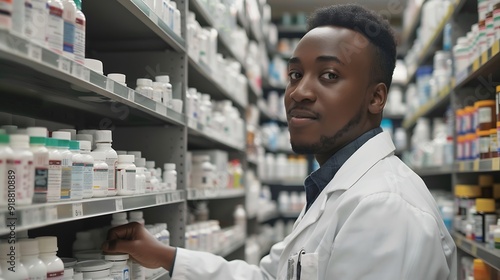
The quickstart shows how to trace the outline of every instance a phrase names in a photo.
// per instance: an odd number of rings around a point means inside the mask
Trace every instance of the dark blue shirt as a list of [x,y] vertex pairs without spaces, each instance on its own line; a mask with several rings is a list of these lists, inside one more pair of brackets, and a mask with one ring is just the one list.
[[319,195],[332,179],[341,167],[363,144],[376,135],[382,132],[382,128],[378,127],[363,134],[342,148],[333,155],[317,170],[313,172],[304,181],[307,202],[306,207],[306,211],[307,211]]

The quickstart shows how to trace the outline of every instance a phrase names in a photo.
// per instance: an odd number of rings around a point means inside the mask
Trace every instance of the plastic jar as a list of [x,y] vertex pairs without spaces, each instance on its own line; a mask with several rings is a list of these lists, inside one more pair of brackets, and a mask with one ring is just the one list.
[[93,180],[92,193],[93,197],[105,197],[108,195],[108,191],[109,175],[108,177],[109,168],[105,161],[106,159],[106,154],[103,152],[91,152],[91,156],[92,156],[94,160],[93,173]]
[[61,186],[62,176],[62,156],[59,152],[58,147],[58,139],[48,138],[46,140],[46,145],[49,151],[49,162],[48,177],[47,200],[49,202],[53,202],[60,201]]
[[96,145],[96,149],[94,149],[94,152],[104,152],[106,156],[106,162],[108,166],[108,196],[115,196],[117,193],[116,185],[115,170],[117,163],[118,156],[116,152],[112,147],[112,134],[111,130],[100,130],[96,132],[95,139]]
[[116,167],[116,186],[118,195],[131,195],[135,194],[136,190],[136,167],[134,163],[135,157],[132,155],[118,155],[118,164]]
[[[19,246],[13,246],[6,242],[0,244],[0,266],[3,278],[10,280],[24,280],[29,278],[28,272],[22,262],[16,260],[16,258],[20,256]],[[10,270],[9,271],[9,267],[13,267],[8,262],[12,260],[15,264],[15,272]]]
[[464,152],[463,157],[464,155],[464,160],[470,160],[476,158],[476,157],[478,154],[476,149],[477,147],[474,142],[475,142],[476,138],[476,134],[468,133],[470,134],[466,134],[464,140]]
[[490,270],[487,264],[481,259],[474,259],[473,264],[473,279],[476,280],[490,280],[491,278],[490,274]]
[[47,275],[47,268],[45,264],[38,258],[39,253],[38,242],[34,239],[25,239],[17,241],[20,247],[21,261],[28,273],[29,279],[44,279]]
[[[7,175],[15,177],[14,183],[16,195],[16,199],[15,204],[20,205],[27,205],[32,203],[34,192],[34,179],[35,169],[33,163],[34,158],[33,154],[30,150],[29,142],[30,140],[28,135],[14,134],[10,136],[10,146],[13,152],[12,161],[7,163],[10,165]],[[8,191],[11,191],[10,187]]]
[[153,83],[151,79],[142,78],[138,78],[136,82],[137,86],[135,90],[142,95],[143,95],[151,99],[153,98],[153,89],[152,87]]
[[111,254],[109,255],[105,255],[104,258],[107,261],[112,263],[112,266],[110,270],[111,272],[111,277],[115,280],[130,280],[130,272],[127,263],[129,256],[128,254]]
[[174,163],[165,163],[164,166],[164,180],[166,183],[167,190],[176,190],[177,186],[177,177],[176,164]]
[[49,151],[46,147],[47,128],[41,127],[28,127],[27,132],[30,137],[30,148],[34,156],[34,161],[33,161],[35,169],[34,186],[34,191],[33,202],[38,202],[42,203],[47,202],[48,175],[49,159]]
[[497,149],[498,145],[497,130],[496,128],[492,128],[494,129],[490,129],[490,154],[491,158],[495,158],[498,157],[498,153]]
[[129,222],[137,222],[143,225],[144,227],[145,223],[145,220],[143,218],[143,212],[141,211],[132,211],[130,212],[129,213]]
[[153,82],[152,85],[153,89],[153,93],[152,100],[159,103],[162,103],[162,100],[164,95],[166,91],[166,88],[163,83],[159,82]]
[[127,213],[125,212],[120,212],[118,213],[113,213],[112,216],[111,226],[114,227],[127,224],[130,222],[127,219]]
[[465,234],[465,225],[464,221],[468,218],[469,212],[471,208],[475,207],[476,199],[481,197],[481,188],[477,185],[455,185],[455,195],[458,201],[458,207],[459,205],[458,214],[460,216],[461,226],[457,229]]
[[491,157],[490,148],[490,131],[488,130],[479,130],[477,133],[478,140],[479,156],[480,159],[486,159]]
[[159,76],[156,76],[155,79],[158,83],[159,82],[163,83],[165,90],[162,100],[162,103],[166,106],[170,108],[172,107],[171,102],[171,101],[173,98],[172,90],[172,86],[170,83],[170,79],[169,75],[163,75]]
[[69,150],[70,146],[71,133],[64,131],[53,131],[52,134],[52,138],[58,139],[58,150],[62,157],[62,169],[61,192],[60,197],[61,195],[61,200],[67,200],[71,199],[72,177],[73,164],[72,166],[73,153]]
[[476,113],[476,109],[472,106],[466,106],[464,109],[464,133],[474,133],[476,130],[477,122]]
[[44,237],[37,237],[36,239],[38,243],[39,249],[40,255],[39,253],[39,258],[43,261],[47,268],[47,280],[54,279],[59,279],[63,276],[64,270],[64,265],[61,259],[57,255],[57,249],[58,251],[57,242],[57,237],[53,236],[46,236]]
[[419,99],[419,105],[423,105],[428,102],[431,95],[430,82],[432,75],[433,70],[432,66],[422,66],[417,69],[416,74],[416,81]]
[[85,279],[100,280],[114,280],[110,277],[112,272],[110,270],[113,265],[112,263],[102,260],[87,260],[85,261],[81,261],[77,263],[74,267],[75,271],[82,272],[84,280]]
[[214,188],[214,180],[215,176],[214,167],[210,162],[210,158],[209,155],[193,155],[193,164],[191,176],[191,183],[193,188],[197,188],[201,189],[208,188]]
[[487,231],[490,225],[495,225],[497,221],[497,216],[495,212],[495,199],[490,199],[480,198],[476,200],[476,212],[474,215],[474,228],[475,228],[474,232],[475,240],[479,242],[488,242],[487,235]]
[[464,118],[465,110],[463,109],[457,109],[455,113],[456,122],[455,124],[455,128],[457,135],[465,133],[464,132]]
[[80,147],[79,142],[70,140],[70,148],[69,146],[70,151],[73,155],[72,160],[72,168],[70,198],[73,200],[79,200],[83,199],[83,183],[84,179],[85,159],[80,152]]
[[488,130],[494,128],[495,128],[496,114],[495,110],[496,106],[496,104],[495,100],[482,100],[480,101],[476,101],[474,105],[474,106],[477,111],[478,121],[477,125],[478,123],[477,129],[480,130]]
[[82,250],[84,251],[80,251],[74,252],[74,256],[78,261],[79,262],[87,260],[99,260],[103,259],[103,256],[101,251],[99,250]]
[[6,134],[0,134],[0,190],[2,193],[0,196],[0,205],[7,205],[8,201],[7,192],[8,194],[8,177],[7,173],[9,168],[6,163],[12,160],[13,152],[9,145],[10,137]]
[[458,137],[457,135],[457,139],[456,156],[457,160],[464,160],[464,154],[465,136],[461,135],[459,135]]
[[[93,188],[94,166],[94,159],[91,155],[91,142],[82,140],[80,140],[80,151],[84,165],[83,174],[83,198],[89,198],[93,197]],[[107,189],[106,192],[107,194]]]

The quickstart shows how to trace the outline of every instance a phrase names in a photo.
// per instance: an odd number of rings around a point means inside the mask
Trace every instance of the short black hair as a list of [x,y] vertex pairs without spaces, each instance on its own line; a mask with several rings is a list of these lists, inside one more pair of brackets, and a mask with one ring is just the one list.
[[377,82],[384,82],[388,89],[391,85],[393,72],[395,67],[396,57],[396,40],[392,29],[388,21],[378,14],[359,5],[353,4],[345,4],[341,5],[334,5],[316,10],[308,19],[308,31],[320,26],[335,26],[350,29],[358,32],[364,35],[375,47],[379,67],[373,67],[374,71],[374,79]]

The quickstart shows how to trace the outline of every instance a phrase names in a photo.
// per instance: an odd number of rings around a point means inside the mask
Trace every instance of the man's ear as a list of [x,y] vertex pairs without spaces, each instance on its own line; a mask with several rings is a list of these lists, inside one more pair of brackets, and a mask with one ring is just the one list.
[[368,107],[370,113],[373,114],[378,114],[382,113],[383,110],[386,103],[388,94],[388,90],[385,84],[383,83],[379,83],[373,87],[371,92],[370,99]]

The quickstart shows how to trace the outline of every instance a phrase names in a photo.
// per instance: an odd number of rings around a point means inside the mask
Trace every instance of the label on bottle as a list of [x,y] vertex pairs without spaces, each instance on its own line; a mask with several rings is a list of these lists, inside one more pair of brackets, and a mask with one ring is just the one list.
[[106,158],[106,162],[108,165],[108,191],[112,192],[116,192],[116,181],[115,175],[116,177],[115,171],[117,163],[117,158]]
[[83,171],[84,173],[85,164],[83,163],[77,163],[73,162],[72,166],[71,179],[71,189],[70,193],[71,199],[82,199],[83,197],[83,190],[84,176]]
[[136,190],[136,184],[135,180],[136,174],[136,170],[134,169],[116,169],[116,185],[117,191],[123,190],[124,191],[128,191],[135,192]]
[[484,242],[490,242],[490,236],[487,234],[486,234],[490,227],[490,225],[496,225],[497,221],[497,217],[496,214],[485,214],[484,235],[485,233]]
[[61,8],[53,6],[49,6],[49,14],[47,23],[46,38],[47,47],[57,53],[62,55],[63,45],[64,20],[62,19],[63,11]]
[[[29,179],[29,173],[30,165],[32,165],[32,161],[24,161],[20,159],[16,159],[12,160],[7,160],[7,173],[9,181],[13,178],[14,184],[11,184],[15,187],[12,191],[9,187],[9,193],[14,190],[15,194],[15,201],[19,202],[27,199],[29,194],[28,190],[31,186]],[[5,195],[7,196],[7,192]]]
[[474,231],[475,240],[479,242],[484,242],[484,229],[483,216],[478,214],[476,215],[474,215],[474,228],[473,233]]
[[85,22],[84,20],[80,18],[76,18],[76,22],[74,34],[75,35],[74,44],[74,60],[80,64],[84,64],[85,52]]
[[63,38],[63,51],[73,54],[74,52],[75,29],[75,24],[72,22],[68,21],[64,21],[64,26],[63,31],[64,29]]
[[83,195],[85,198],[93,196],[92,195],[93,186],[94,168],[94,164],[90,163],[85,163],[83,170]]
[[60,199],[61,192],[62,172],[62,161],[60,160],[49,160],[48,179],[47,197],[47,201],[59,201]]
[[32,5],[31,13],[31,17],[29,22],[27,22],[27,35],[33,41],[42,46],[46,45],[45,44],[48,12],[47,1],[45,0],[31,0],[31,7]]
[[30,27],[32,21],[33,13],[33,7],[31,1],[24,1],[24,34],[29,38],[30,38],[32,34],[32,29],[31,31]]
[[[48,184],[48,166],[45,166],[35,165],[35,173],[34,190],[34,194],[33,201],[36,202],[46,202],[47,200]],[[48,161],[48,155],[47,157],[47,163]],[[36,156],[35,159],[36,161]]]
[[63,279],[64,271],[64,270],[60,271],[52,272],[47,272],[47,280],[61,280]]
[[93,190],[97,191],[101,191],[108,190],[108,186],[109,178],[108,174],[109,170],[106,168],[107,169],[98,168],[94,168],[93,172]]
[[71,159],[67,158],[62,159],[61,185],[61,189],[60,198],[63,199],[69,199],[71,198],[72,176],[72,164]]
[[491,123],[492,122],[491,115],[491,108],[489,107],[482,107],[478,109],[478,112],[479,124],[487,123]]
[[490,143],[490,137],[488,136],[481,136],[483,137],[479,137],[479,153],[489,153]]

